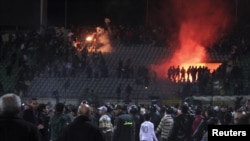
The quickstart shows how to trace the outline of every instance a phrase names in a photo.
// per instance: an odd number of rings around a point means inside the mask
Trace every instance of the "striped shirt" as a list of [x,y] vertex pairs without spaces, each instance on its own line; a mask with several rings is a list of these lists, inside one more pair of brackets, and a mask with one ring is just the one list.
[[173,126],[174,120],[172,116],[168,114],[165,114],[165,115],[161,120],[156,130],[156,134],[161,133],[161,138],[166,139],[167,139],[171,130]]

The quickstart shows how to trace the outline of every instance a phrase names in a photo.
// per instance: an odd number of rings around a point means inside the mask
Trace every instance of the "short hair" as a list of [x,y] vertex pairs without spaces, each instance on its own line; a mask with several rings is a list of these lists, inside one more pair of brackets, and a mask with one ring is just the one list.
[[215,125],[219,123],[219,119],[216,117],[210,117],[207,122],[208,125]]
[[86,100],[82,100],[81,103],[82,104],[88,104],[90,103]]
[[39,112],[44,111],[42,110],[46,109],[47,105],[43,103],[41,103],[40,105],[39,103],[38,110]]
[[114,108],[115,109],[119,109],[125,111],[127,110],[127,106],[122,104],[116,104]]
[[202,114],[202,108],[198,107],[195,109],[195,114],[198,115]]
[[7,93],[0,97],[0,110],[1,114],[5,114],[14,115],[19,113],[21,108],[21,99],[18,95],[11,93]]
[[181,106],[181,112],[185,114],[187,114],[189,110],[189,109],[188,105],[184,104]]
[[174,112],[173,108],[169,106],[168,105],[165,109],[165,112],[168,114],[173,114]]
[[55,106],[55,112],[59,113],[63,113],[65,106],[65,104],[61,103],[57,103]]
[[215,114],[213,109],[211,107],[207,107],[205,110],[206,113],[207,111],[207,116],[210,117],[214,116],[214,114]]
[[30,102],[35,101],[39,99],[35,97],[32,98],[28,100],[30,101],[27,102],[32,103]]
[[38,100],[38,98],[34,97],[32,98],[30,99],[32,100]]

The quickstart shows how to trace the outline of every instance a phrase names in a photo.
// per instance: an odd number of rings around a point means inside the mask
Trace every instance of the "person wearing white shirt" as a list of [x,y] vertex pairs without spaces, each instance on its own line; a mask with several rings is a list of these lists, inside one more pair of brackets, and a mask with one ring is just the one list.
[[154,125],[151,121],[150,123],[150,116],[147,112],[144,116],[144,122],[141,124],[140,129],[139,138],[140,136],[140,141],[158,141],[158,140],[155,133],[154,129]]

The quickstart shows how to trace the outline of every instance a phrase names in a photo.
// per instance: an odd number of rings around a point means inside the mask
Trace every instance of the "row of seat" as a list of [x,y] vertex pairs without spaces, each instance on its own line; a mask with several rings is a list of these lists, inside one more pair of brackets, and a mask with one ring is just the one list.
[[37,78],[31,85],[29,91],[29,96],[36,97],[53,97],[53,93],[57,90],[60,97],[65,98],[73,98],[71,97],[77,98],[90,97],[95,95],[102,98],[110,98],[114,99],[118,97],[117,96],[116,89],[120,83],[122,86],[121,98],[125,98],[127,95],[125,91],[126,86],[129,84],[132,86],[133,90],[130,98],[134,99],[138,98],[139,99],[146,99],[150,96],[165,97],[171,96],[175,96],[175,89],[177,88],[176,84],[170,83],[170,82],[164,86],[152,83],[147,87],[140,85],[135,84],[134,79],[109,78],[91,79],[86,78],[82,77],[68,78],[42,78]]
[[[119,59],[121,59],[125,62],[127,59],[131,58],[133,67],[143,65],[147,67],[153,64],[157,64],[163,58],[170,56],[174,52],[169,48],[159,47],[155,47],[148,45],[144,45],[128,46],[118,43],[113,46],[114,52],[108,53],[104,53],[103,55],[109,70],[109,74],[110,74],[108,78],[99,78],[97,79],[87,78],[82,74],[75,77],[71,77],[59,78],[49,77],[46,73],[34,79],[29,87],[28,92],[25,96],[44,97],[52,97],[53,92],[57,91],[61,97],[71,97],[80,98],[86,96],[87,90],[93,90],[94,94],[95,94],[101,97],[112,98],[117,97],[115,90],[119,83],[122,83],[124,86],[128,84],[132,84],[134,91],[134,95],[130,96],[133,98],[148,98],[149,96],[168,97],[175,97],[177,93],[178,89],[177,84],[165,81],[160,83],[151,82],[147,89],[142,85],[137,85],[134,78],[126,79],[120,79],[116,78],[116,71]],[[216,53],[213,53],[212,58],[216,58]],[[225,58],[225,60],[227,56],[223,56]],[[123,95],[124,98],[127,95]],[[220,57],[217,58],[221,59]]]

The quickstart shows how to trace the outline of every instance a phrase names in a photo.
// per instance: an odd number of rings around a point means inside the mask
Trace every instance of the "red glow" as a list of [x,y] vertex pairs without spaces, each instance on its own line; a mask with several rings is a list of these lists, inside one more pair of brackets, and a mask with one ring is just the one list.
[[[169,16],[174,18],[173,21],[177,22],[178,30],[178,35],[176,40],[178,41],[178,46],[172,46],[169,48],[175,49],[173,56],[170,58],[164,59],[163,63],[159,66],[153,66],[153,68],[158,74],[162,78],[166,78],[167,70],[172,65],[176,66],[186,64],[193,64],[197,66],[202,62],[206,62],[207,56],[206,52],[206,48],[210,47],[223,36],[223,35],[229,28],[231,24],[231,17],[229,13],[228,4],[223,0],[216,1],[212,0],[185,0],[187,1],[179,0],[172,0],[171,3],[173,8],[171,12],[172,12],[174,16]],[[210,64],[210,70],[213,70],[218,67],[218,65],[212,66]],[[169,17],[163,17],[168,18],[166,21],[170,22]],[[208,67],[208,64],[204,64]]]
[[222,63],[192,63],[194,64],[191,63],[189,64],[180,64],[180,67],[184,67],[185,69],[186,70],[187,70],[189,66],[205,66],[210,70],[210,74],[211,73],[218,68],[221,64]]

